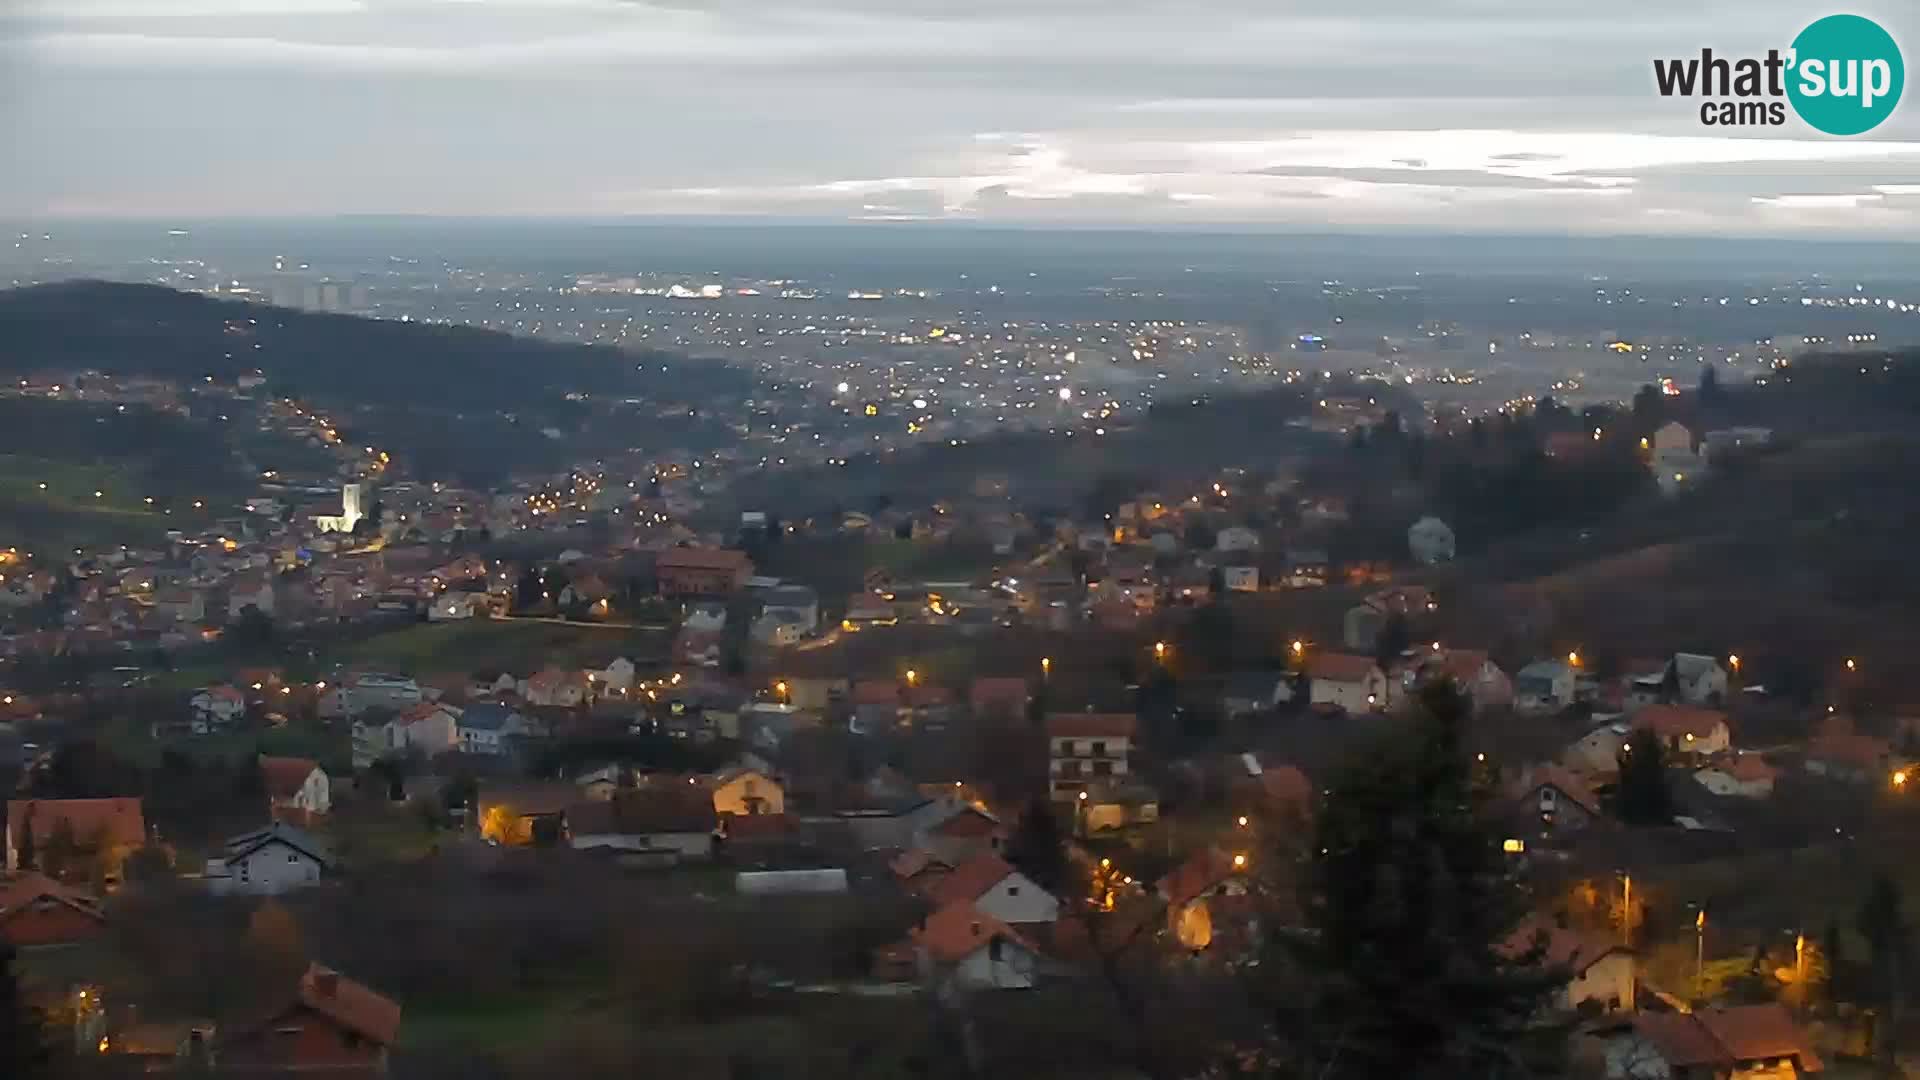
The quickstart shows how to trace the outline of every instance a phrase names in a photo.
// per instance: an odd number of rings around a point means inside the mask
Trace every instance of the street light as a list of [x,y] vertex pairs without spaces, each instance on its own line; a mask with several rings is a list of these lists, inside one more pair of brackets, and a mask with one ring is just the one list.
[[1162,641],[1158,641],[1153,644],[1153,649],[1156,659],[1164,659],[1167,649],[1166,643]]
[[1728,658],[1728,662],[1731,669],[1736,673],[1740,670],[1741,658],[1736,654],[1730,654]]
[[1291,642],[1291,652],[1297,657],[1303,653],[1305,645],[1303,641],[1297,639]]
[[1042,657],[1040,662],[1043,673],[1043,677],[1050,675],[1051,661],[1051,657]]
[[1857,671],[1857,665],[1855,660],[1849,657],[1845,662],[1846,669],[1850,672],[1854,672]]
[[910,687],[917,684],[917,671],[913,669],[908,669],[905,673],[906,679]]
[[1247,864],[1247,857],[1243,854],[1235,854],[1233,857],[1233,864],[1236,869],[1244,869]]
[[1249,825],[1249,820],[1247,816],[1242,815],[1237,818],[1237,826],[1241,828],[1245,828]]

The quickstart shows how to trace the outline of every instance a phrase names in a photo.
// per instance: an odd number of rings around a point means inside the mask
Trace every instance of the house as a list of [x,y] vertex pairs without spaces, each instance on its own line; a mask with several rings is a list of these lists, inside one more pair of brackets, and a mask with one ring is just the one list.
[[106,917],[97,899],[89,894],[67,886],[36,871],[28,870],[0,875],[0,943],[16,948],[77,944],[98,937],[106,927]]
[[487,593],[451,590],[437,594],[429,606],[427,614],[430,622],[466,620],[485,614],[491,609]]
[[580,850],[605,849],[617,852],[667,855],[675,859],[706,859],[712,854],[718,821],[710,794],[695,783],[683,788],[675,784],[616,792],[612,800],[579,802],[567,810],[566,818],[571,847]]
[[314,964],[302,976],[289,1002],[274,1010],[265,1021],[246,1027],[221,1041],[217,1054],[223,1070],[232,1068],[363,1076],[385,1074],[389,1050],[397,1039],[403,1013],[399,1004],[328,968]]
[[1810,773],[1851,783],[1880,783],[1892,774],[1892,750],[1887,740],[1859,733],[1835,731],[1815,735],[1808,743],[1805,759],[1805,770]]
[[552,668],[546,668],[528,677],[521,685],[521,693],[527,704],[544,707],[575,708],[586,704],[589,692],[587,677],[580,671],[564,671]]
[[1228,674],[1222,692],[1222,706],[1229,717],[1240,716],[1265,711],[1273,708],[1291,695],[1290,675],[1283,671],[1246,671]]
[[1436,609],[1437,605],[1429,589],[1421,586],[1405,585],[1380,590],[1368,596],[1359,604],[1347,610],[1342,621],[1342,641],[1347,648],[1355,650],[1372,650],[1381,632],[1391,620],[1398,618],[1411,620]]
[[1446,678],[1469,698],[1476,712],[1487,709],[1512,707],[1516,698],[1514,683],[1499,666],[1483,650],[1447,649],[1423,658],[1415,671],[1414,681],[1424,678]]
[[1328,581],[1330,562],[1326,551],[1317,549],[1289,549],[1285,554],[1286,568],[1282,583],[1288,588],[1311,588],[1324,587]]
[[637,669],[633,662],[623,657],[618,657],[608,663],[604,669],[590,673],[590,679],[616,693],[626,693],[632,689],[637,675]]
[[1758,799],[1771,796],[1779,770],[1765,761],[1759,754],[1737,754],[1714,761],[1693,772],[1694,781],[1716,796]]
[[1514,705],[1519,712],[1538,714],[1558,712],[1574,703],[1578,675],[1572,665],[1562,660],[1544,660],[1528,664],[1519,671],[1513,681]]
[[1730,736],[1725,713],[1718,710],[1682,705],[1649,705],[1632,714],[1630,721],[1634,730],[1651,730],[1660,738],[1668,751],[1706,757],[1727,752],[1731,749]]
[[742,588],[753,572],[752,561],[742,552],[730,549],[683,547],[673,547],[658,553],[655,563],[655,575],[660,595],[672,597],[728,595]]
[[1130,713],[1049,713],[1045,724],[1049,745],[1050,792],[1054,800],[1073,800],[1101,781],[1126,777],[1129,772],[1128,758],[1137,728],[1137,718]]
[[1728,672],[1715,657],[1688,653],[1676,653],[1669,662],[1671,680],[1676,689],[1679,702],[1690,705],[1718,707],[1725,699],[1728,686]]
[[228,620],[239,620],[250,609],[270,618],[275,612],[275,590],[273,581],[268,577],[250,575],[235,581],[229,589]]
[[968,903],[958,902],[941,908],[924,918],[894,950],[908,952],[919,975],[948,990],[1023,989],[1033,987],[1040,977],[1045,962],[1039,947],[1023,933]]
[[1354,654],[1315,651],[1308,654],[1303,664],[1303,670],[1308,680],[1309,703],[1313,705],[1331,705],[1353,713],[1384,711],[1389,705],[1389,681],[1372,657]]
[[1555,994],[1554,1010],[1567,1013],[1592,1010],[1604,1013],[1634,1012],[1635,1004],[1636,957],[1631,949],[1609,936],[1570,929],[1544,920],[1528,919],[1508,938],[1499,951],[1514,959],[1533,955],[1537,949],[1539,965],[1566,973],[1567,983]]
[[534,781],[500,782],[489,780],[480,785],[476,800],[481,835],[490,842],[506,846],[555,845],[564,839],[571,810],[582,801],[579,789],[566,781]]
[[1168,931],[1183,948],[1197,954],[1211,947],[1228,929],[1250,923],[1253,911],[1249,898],[1251,891],[1248,857],[1242,853],[1230,854],[1210,846],[1195,853],[1158,881],[1154,889],[1164,903]]
[[261,755],[259,759],[259,767],[271,810],[276,818],[285,815],[297,821],[328,813],[331,807],[329,778],[316,762],[309,759]]
[[1010,924],[1051,923],[1059,917],[1060,901],[996,854],[987,851],[963,861],[925,886],[923,893],[937,909],[956,903],[967,903],[983,913]]
[[757,644],[774,648],[783,648],[797,645],[804,639],[807,629],[798,615],[788,609],[770,609],[754,620],[749,632],[751,639]]
[[1619,758],[1629,738],[1631,729],[1625,722],[1614,722],[1597,727],[1568,746],[1559,759],[1560,764],[1574,773],[1593,776],[1612,774],[1618,771]]
[[468,699],[497,697],[502,694],[518,694],[519,681],[512,673],[493,669],[485,669],[474,673],[470,676],[467,693]]
[[912,848],[901,853],[889,861],[889,869],[899,884],[923,895],[930,889],[934,882],[952,871],[955,862],[923,848]]
[[1773,1003],[1722,1008],[1704,1007],[1691,1012],[1639,1012],[1629,1026],[1606,1042],[1606,1076],[1611,1080],[1717,1080],[1726,1076],[1786,1080],[1820,1074],[1825,1067],[1806,1034],[1783,1005]]
[[391,752],[417,752],[430,759],[460,748],[459,724],[465,710],[438,702],[422,703],[393,718],[388,725],[387,749]]
[[791,616],[791,621],[800,625],[803,634],[810,633],[818,628],[820,620],[819,598],[816,592],[809,587],[797,585],[782,585],[766,591],[762,597],[764,613],[784,612]]
[[1690,430],[1678,422],[1670,422],[1656,431],[1652,437],[1648,465],[1662,493],[1672,495],[1696,485],[1709,469],[1706,458],[1696,451],[1694,439]]
[[1261,543],[1259,533],[1252,529],[1242,526],[1230,526],[1219,531],[1216,535],[1214,550],[1225,553],[1258,551]]
[[1427,516],[1418,520],[1408,529],[1408,542],[1410,554],[1416,563],[1429,566],[1452,561],[1456,550],[1456,541],[1454,531],[1437,517]]
[[44,850],[48,841],[58,832],[68,833],[82,849],[107,858],[114,864],[112,877],[117,877],[117,866],[126,854],[145,845],[146,835],[140,797],[123,798],[10,800],[7,805],[6,868],[11,871],[21,869],[21,845],[30,831],[34,853]]
[[193,715],[192,728],[194,734],[206,734],[230,727],[245,716],[247,704],[244,694],[231,685],[212,685],[199,691],[188,702]]
[[317,883],[334,865],[332,855],[326,845],[304,829],[276,820],[264,828],[244,833],[227,841],[221,856],[207,859],[205,879],[210,890],[216,894],[242,893],[257,894],[276,894]]
[[1258,592],[1260,587],[1258,566],[1249,565],[1229,565],[1221,568],[1223,588],[1229,592]]
[[460,751],[473,754],[500,755],[508,753],[515,739],[527,733],[526,720],[519,712],[503,704],[492,702],[480,702],[467,707],[458,717],[456,727]]
[[176,622],[199,623],[206,618],[206,598],[203,590],[183,587],[157,589],[153,597],[153,605],[156,611]]
[[714,809],[717,814],[748,816],[767,814],[785,814],[785,793],[783,785],[762,770],[749,768],[728,769],[715,775],[709,785]]
[[1574,774],[1557,765],[1546,764],[1530,767],[1514,780],[1508,790],[1509,798],[1520,812],[1539,821],[1545,829],[1583,828],[1601,816],[1601,807],[1590,786]]
[[968,805],[937,823],[917,831],[914,842],[951,866],[979,855],[1001,852],[1008,835],[1008,829],[999,819],[979,806]]

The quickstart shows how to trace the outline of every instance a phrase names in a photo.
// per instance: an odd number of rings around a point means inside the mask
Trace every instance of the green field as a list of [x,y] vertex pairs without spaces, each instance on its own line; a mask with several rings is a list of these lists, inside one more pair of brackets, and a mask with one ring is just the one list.
[[527,620],[472,619],[440,623],[423,623],[385,632],[346,645],[323,658],[343,665],[373,667],[411,673],[502,668],[525,674],[549,664],[564,667],[602,666],[621,655],[640,663],[664,658],[669,641],[664,631]]
[[351,759],[350,739],[346,730],[330,730],[314,724],[292,724],[262,731],[231,731],[211,735],[155,740],[147,721],[129,717],[116,720],[103,729],[102,737],[116,754],[146,769],[157,765],[163,750],[177,750],[199,760],[231,760],[258,754],[311,758],[332,769],[347,769]]
[[25,546],[53,544],[98,547],[108,545],[149,542],[162,537],[175,518],[145,503],[136,470],[114,465],[61,462],[19,455],[0,455],[0,537],[0,544]]

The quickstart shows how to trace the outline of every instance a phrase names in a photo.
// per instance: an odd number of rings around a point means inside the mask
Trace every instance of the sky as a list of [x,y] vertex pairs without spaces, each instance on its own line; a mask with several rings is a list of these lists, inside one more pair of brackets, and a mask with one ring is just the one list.
[[[0,0],[0,216],[19,218],[227,218],[391,214],[518,217],[714,216],[808,220],[935,220],[998,224],[1395,229],[1512,233],[1920,236],[1920,102],[1909,100],[1870,135],[1831,139],[1802,124],[1726,129],[1701,125],[1696,101],[1659,97],[1651,60],[1696,54],[1763,55],[1830,10],[1793,0],[972,0]],[[1847,9],[1879,20],[1916,58],[1920,11],[1910,0],[1876,0]]]

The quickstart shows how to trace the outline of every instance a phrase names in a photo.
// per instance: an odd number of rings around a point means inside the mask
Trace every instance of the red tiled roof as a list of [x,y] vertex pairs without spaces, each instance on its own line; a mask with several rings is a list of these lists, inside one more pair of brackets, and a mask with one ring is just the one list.
[[321,965],[313,964],[301,978],[298,991],[299,1003],[381,1047],[391,1046],[397,1037],[402,1014],[399,1004],[359,983]]
[[1266,798],[1284,807],[1308,810],[1312,805],[1314,792],[1311,782],[1304,772],[1290,764],[1264,768],[1258,779],[1259,786]]
[[318,768],[317,763],[309,759],[285,757],[274,757],[262,755],[259,760],[259,765],[268,797],[275,801],[289,800],[299,793],[312,773]]
[[1132,738],[1137,730],[1137,719],[1133,714],[1115,713],[1050,713],[1046,719],[1046,733],[1051,738]]
[[1467,650],[1451,649],[1445,651],[1438,660],[1436,666],[1439,671],[1463,686],[1477,679],[1490,660],[1488,652],[1480,650]]
[[1886,740],[1863,734],[1830,734],[1816,737],[1809,742],[1806,755],[1808,759],[1869,769],[1879,768],[1892,752]]
[[1633,1030],[1654,1047],[1665,1061],[1676,1068],[1712,1067],[1725,1072],[1745,1063],[1781,1058],[1796,1058],[1800,1073],[1820,1073],[1825,1065],[1813,1050],[1808,1037],[1782,1005],[1775,1003],[1724,1008],[1703,1008],[1690,1014],[1641,1012],[1633,1019]]
[[1781,771],[1769,764],[1758,753],[1738,754],[1737,756],[1708,767],[1717,768],[1740,782],[1751,782],[1776,779]]
[[674,547],[661,552],[656,556],[656,569],[729,570],[742,570],[751,568],[751,564],[746,554],[738,550],[714,548]]
[[1715,730],[1725,726],[1726,714],[1718,710],[1681,705],[1654,704],[1646,706],[1633,715],[1632,723],[1635,728],[1650,729],[1663,738],[1683,737],[1690,734],[1698,738],[1709,738]]
[[91,843],[94,836],[103,832],[113,846],[138,847],[144,843],[145,832],[141,798],[128,798],[11,800],[7,806],[8,831],[16,848],[24,834],[25,823],[30,820],[36,845],[42,845],[50,838],[59,822],[67,822],[75,839],[84,844]]
[[1556,764],[1549,763],[1532,766],[1522,773],[1511,789],[1513,799],[1522,799],[1541,788],[1550,786],[1575,802],[1591,814],[1600,814],[1600,805],[1590,787],[1572,772]]
[[989,853],[984,853],[959,864],[949,873],[930,885],[924,892],[936,905],[945,905],[960,901],[971,902],[977,899],[1017,870],[999,856]]
[[1216,848],[1209,847],[1194,854],[1159,881],[1157,888],[1170,909],[1181,908],[1237,874],[1231,856]]
[[935,827],[932,831],[943,836],[965,839],[979,839],[1003,833],[1005,829],[999,821],[973,807],[968,807]]
[[1346,683],[1360,683],[1367,679],[1379,667],[1373,657],[1333,652],[1312,652],[1306,658],[1305,669],[1310,679]]
[[974,680],[970,688],[969,699],[972,708],[977,711],[1004,709],[1017,714],[1024,710],[1029,699],[1029,686],[1025,678],[1005,677],[982,677]]
[[1586,933],[1536,919],[1529,919],[1521,924],[1503,944],[1500,951],[1510,957],[1520,957],[1529,953],[1537,941],[1545,947],[1540,962],[1545,966],[1564,969],[1572,976],[1579,976],[1605,956],[1617,951],[1627,951],[1626,946],[1603,935]]
[[97,920],[104,921],[104,915],[100,909],[98,900],[90,894],[67,886],[36,871],[25,871],[13,874],[0,874],[0,919],[17,909],[44,898],[54,899]]
[[1033,942],[1005,923],[983,912],[966,900],[943,905],[910,933],[911,940],[926,951],[936,961],[943,964],[957,963],[997,938],[1015,943],[1036,955],[1040,950]]

